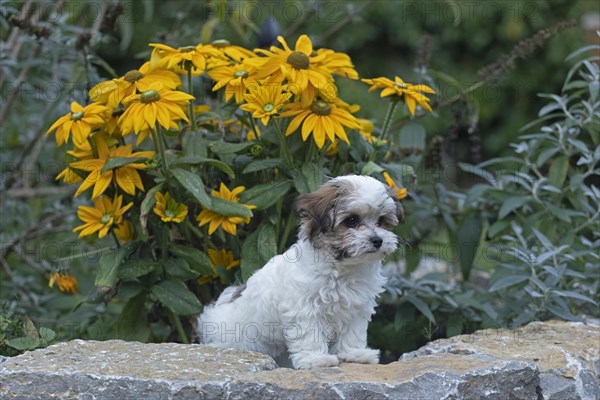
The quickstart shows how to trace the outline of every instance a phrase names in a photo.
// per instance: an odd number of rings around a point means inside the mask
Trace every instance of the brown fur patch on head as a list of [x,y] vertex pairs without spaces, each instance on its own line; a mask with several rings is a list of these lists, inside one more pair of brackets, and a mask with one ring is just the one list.
[[400,200],[397,199],[396,194],[397,189],[395,188],[388,187],[387,192],[390,197],[394,202],[396,206],[396,215],[398,219],[398,223],[403,223],[404,221],[404,212],[403,207]]
[[302,229],[309,239],[313,239],[317,234],[325,232],[332,227],[333,223],[331,216],[331,211],[335,206],[337,200],[340,194],[340,187],[339,183],[333,182],[327,182],[314,192],[301,195],[296,199],[296,209],[301,221]]

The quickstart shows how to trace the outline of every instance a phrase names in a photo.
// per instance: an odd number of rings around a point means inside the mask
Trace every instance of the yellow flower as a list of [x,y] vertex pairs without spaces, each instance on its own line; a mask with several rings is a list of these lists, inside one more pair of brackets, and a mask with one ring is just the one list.
[[176,49],[166,45],[157,43],[150,43],[149,46],[154,47],[151,56],[151,66],[168,69],[178,74],[186,74],[188,69],[191,69],[193,75],[199,75],[203,73],[207,66],[207,58],[211,57],[219,59],[224,57],[220,51],[211,46],[199,44],[195,46],[180,47]]
[[235,260],[234,255],[232,251],[228,251],[224,249],[216,250],[212,249],[208,249],[207,251],[209,259],[211,260],[212,268],[215,272],[211,275],[203,275],[196,281],[200,284],[204,284],[214,279],[218,278],[218,274],[216,273],[216,269],[220,266],[224,266],[226,270],[230,270],[240,265],[240,260]]
[[380,95],[382,97],[393,95],[404,98],[410,112],[414,116],[415,114],[416,104],[419,104],[423,108],[430,112],[432,112],[431,106],[427,103],[431,100],[420,92],[432,94],[436,92],[428,86],[423,84],[414,85],[406,83],[400,78],[396,76],[394,81],[384,77],[369,79],[362,79],[363,82],[372,85],[369,89],[369,92],[379,89],[383,89]]
[[286,106],[287,110],[281,113],[280,117],[285,117],[294,116],[286,131],[286,136],[291,134],[297,130],[302,123],[302,139],[305,141],[311,133],[318,148],[320,149],[324,146],[326,138],[333,142],[338,138],[346,143],[350,144],[343,126],[354,129],[360,129],[360,125],[354,116],[344,109],[322,99],[318,98],[308,108],[302,107],[301,103],[293,103]]
[[178,129],[177,120],[189,121],[183,109],[194,97],[183,92],[167,90],[160,82],[155,82],[149,86],[150,89],[140,94],[135,94],[128,97],[123,100],[127,108],[118,121],[121,127],[123,134],[133,131],[137,134],[144,129],[155,129],[157,121],[165,130],[171,128]]
[[264,126],[266,126],[271,116],[276,115],[293,94],[289,93],[283,93],[282,90],[281,84],[266,84],[262,86],[255,85],[249,88],[249,92],[245,97],[247,103],[242,105],[240,108],[245,111],[251,112],[253,118],[260,118]]
[[[225,216],[204,208],[196,218],[200,227],[209,224],[209,235],[213,234],[220,225],[224,231],[232,235],[236,235],[236,225],[242,223],[248,223],[251,217]],[[245,190],[245,187],[239,186],[230,191],[222,182],[219,191],[212,190],[211,194],[216,197],[232,202],[238,203],[239,199],[238,195]],[[257,207],[253,205],[241,204],[245,207],[251,210]]]
[[[218,51],[225,57],[237,63],[241,63],[244,59],[249,58],[257,57],[256,54],[249,50],[239,46],[231,45],[229,41],[221,39],[220,40],[216,40],[210,43],[209,46],[214,48]],[[210,64],[208,68],[211,68]]]
[[134,196],[136,188],[144,192],[144,188],[138,170],[147,168],[144,163],[132,163],[102,172],[102,169],[110,158],[116,157],[131,158],[135,158],[139,157],[150,158],[154,157],[155,151],[143,151],[132,153],[132,146],[128,145],[109,150],[108,146],[104,140],[97,140],[98,158],[87,159],[71,163],[69,167],[88,172],[90,172],[75,194],[76,197],[89,188],[94,186],[92,197],[94,200],[105,191],[114,178],[118,186],[125,192]]
[[153,210],[155,214],[159,216],[163,222],[172,222],[181,223],[187,215],[188,211],[188,207],[184,204],[178,203],[172,198],[168,192],[164,194],[157,192],[156,195],[156,205]]
[[207,72],[207,75],[216,83],[212,89],[212,91],[217,91],[224,87],[225,87],[225,100],[229,101],[234,95],[236,103],[241,103],[244,99],[248,86],[256,85],[258,84],[254,76],[256,72],[256,68],[248,64],[237,64],[229,66],[223,66],[215,68]]
[[[374,126],[372,121],[367,119],[358,118],[357,121],[358,121],[360,125],[360,129],[357,131],[368,141],[366,142],[372,143],[378,138],[374,136],[373,135]],[[384,140],[384,143],[388,141]]]
[[274,46],[270,47],[270,51],[259,49],[255,51],[266,56],[266,59],[261,57],[248,59],[247,62],[257,66],[258,68],[257,78],[261,79],[269,77],[269,82],[282,82],[287,78],[287,87],[294,95],[298,95],[304,92],[311,85],[317,89],[322,90],[333,84],[333,79],[329,70],[321,64],[329,54],[318,54],[313,51],[313,46],[310,38],[306,35],[302,35],[297,39],[294,51],[290,49],[283,37],[278,36],[277,39],[283,47],[283,49]]
[[78,284],[77,279],[72,275],[68,273],[64,273],[50,272],[49,287],[52,288],[56,282],[60,291],[64,292],[68,292],[74,294],[77,292]]
[[78,237],[79,238],[97,233],[99,238],[103,238],[113,226],[116,226],[122,222],[122,216],[127,210],[133,206],[132,202],[122,207],[122,195],[118,195],[111,201],[108,197],[104,196],[94,199],[94,207],[79,206],[77,214],[79,218],[84,224],[73,229],[73,232],[81,231]]
[[395,182],[391,177],[388,172],[384,171],[383,175],[387,184],[392,190],[397,200],[402,200],[407,197],[407,189],[405,188],[399,188]]
[[161,82],[166,89],[173,90],[182,85],[178,75],[170,71],[158,68],[151,69],[150,62],[146,62],[138,69],[128,71],[124,76],[97,84],[89,91],[89,95],[92,101],[107,105],[111,108],[115,108],[121,103],[123,99],[138,92],[143,92],[149,90],[152,83],[157,82]]
[[83,107],[76,102],[71,102],[71,112],[61,117],[50,127],[46,133],[47,137],[52,131],[56,130],[56,141],[58,146],[62,146],[68,140],[71,133],[73,134],[73,141],[76,146],[81,145],[86,142],[92,130],[104,124],[106,118],[106,114],[110,112],[110,108],[99,104],[93,103]]
[[347,78],[354,79],[358,79],[358,72],[354,68],[354,66],[350,58],[347,54],[343,53],[339,53],[329,49],[317,49],[317,55],[326,55],[321,64],[326,68],[332,73],[343,76]]
[[132,223],[129,221],[124,221],[114,229],[115,234],[121,243],[124,243],[130,241],[134,238],[135,232]]
[[68,167],[64,169],[56,176],[55,180],[58,180],[63,179],[64,182],[68,184],[76,184],[81,182],[83,178],[79,175],[72,169]]

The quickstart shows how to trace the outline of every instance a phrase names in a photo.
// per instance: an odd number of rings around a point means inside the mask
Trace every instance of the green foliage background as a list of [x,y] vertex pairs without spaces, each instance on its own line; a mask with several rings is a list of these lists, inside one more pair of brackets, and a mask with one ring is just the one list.
[[[553,37],[499,77],[448,106],[436,108],[434,117],[418,121],[425,127],[427,148],[414,153],[404,145],[403,161],[425,163],[434,154],[442,165],[474,164],[500,156],[515,156],[509,144],[518,140],[519,130],[535,118],[548,100],[538,97],[538,93],[560,93],[570,65],[564,61],[569,53],[598,38],[580,26],[583,15],[600,11],[595,1],[428,1],[282,1],[263,3],[248,1],[123,1],[123,13],[103,36],[96,34],[101,27],[99,12],[109,2],[65,2],[58,10],[54,2],[3,2],[1,7],[2,69],[2,92],[0,152],[2,166],[1,219],[2,264],[0,285],[2,305],[0,351],[6,355],[53,341],[76,338],[103,339],[115,337],[115,330],[129,332],[132,340],[139,331],[118,325],[118,316],[123,314],[123,303],[95,301],[87,295],[95,292],[93,270],[105,245],[80,242],[70,230],[75,224],[75,211],[79,201],[72,199],[72,189],[57,184],[53,178],[64,166],[64,154],[41,135],[58,115],[62,115],[72,99],[83,103],[90,85],[137,67],[150,53],[147,42],[183,46],[212,38],[225,38],[248,49],[273,40],[275,31],[292,43],[304,32],[321,45],[350,55],[361,77],[400,75],[409,82],[431,79],[438,91],[438,105],[482,79],[478,71],[511,51],[518,42],[565,19],[575,18],[576,26]],[[466,332],[487,324],[502,325],[558,315],[533,311],[521,321],[514,313],[518,300],[502,305],[514,311],[499,314],[492,298],[474,296],[506,277],[510,268],[488,260],[473,268],[487,273],[482,282],[469,275],[472,261],[463,275],[466,285],[454,286],[443,277],[416,283],[409,280],[396,281],[370,329],[370,341],[386,351],[390,360],[432,338]],[[414,245],[406,251],[409,273],[423,254],[436,254],[431,248],[453,243],[451,224],[464,234],[481,232],[481,210],[488,206],[497,212],[505,198],[486,198],[483,189],[476,194],[483,197],[481,206],[466,207],[453,200],[484,181],[470,173],[445,176],[440,183],[418,168],[416,182],[402,182],[417,195],[405,207],[409,219],[399,232]],[[382,122],[387,102],[372,96],[364,103],[364,83],[343,81],[340,97],[362,106],[359,116]],[[79,295],[72,296],[47,287],[47,271],[67,266],[79,281]],[[575,284],[560,276],[556,290],[569,293],[579,286],[581,296],[598,300],[598,285]],[[574,265],[581,276],[568,278],[598,281],[598,260]],[[570,298],[582,302],[565,305],[570,314],[595,313],[587,299]],[[30,7],[25,19],[35,22],[16,31],[13,16]],[[172,326],[159,323],[157,340],[174,340]],[[24,336],[34,338],[22,345],[10,346],[4,341]],[[501,216],[509,223],[528,224],[509,213]],[[527,302],[522,285],[511,297]],[[91,30],[90,52],[80,43]],[[450,253],[448,257],[459,273],[461,261]],[[546,242],[534,232],[527,232],[528,240]],[[585,142],[593,150],[598,143],[591,134]],[[52,42],[44,39],[44,28],[52,32]],[[407,125],[394,125],[396,136]],[[126,299],[128,286],[118,288]],[[94,68],[87,68],[84,59],[89,58]],[[210,96],[208,82],[205,95]]]

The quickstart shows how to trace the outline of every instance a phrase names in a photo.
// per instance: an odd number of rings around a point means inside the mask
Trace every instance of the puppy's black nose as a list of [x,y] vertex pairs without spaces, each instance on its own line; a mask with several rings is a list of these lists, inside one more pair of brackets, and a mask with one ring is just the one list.
[[375,235],[370,238],[370,242],[373,244],[376,249],[379,249],[381,246],[383,242],[382,238],[378,237],[380,236]]

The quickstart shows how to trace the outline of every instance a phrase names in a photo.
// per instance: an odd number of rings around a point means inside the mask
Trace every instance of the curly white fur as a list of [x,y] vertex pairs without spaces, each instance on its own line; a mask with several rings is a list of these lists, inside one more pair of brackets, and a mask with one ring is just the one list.
[[379,363],[379,351],[367,348],[367,326],[375,309],[377,296],[382,292],[385,279],[381,272],[381,260],[396,249],[397,238],[389,229],[397,224],[401,208],[388,193],[385,186],[373,178],[361,176],[336,177],[315,192],[298,198],[298,208],[302,220],[298,242],[282,254],[274,257],[248,280],[245,286],[230,287],[198,317],[197,331],[202,343],[261,352],[272,356],[280,365],[303,369],[318,367],[335,366],[342,362]]

